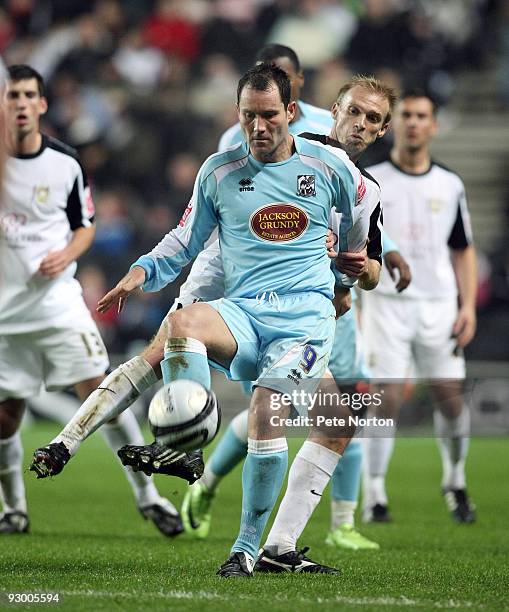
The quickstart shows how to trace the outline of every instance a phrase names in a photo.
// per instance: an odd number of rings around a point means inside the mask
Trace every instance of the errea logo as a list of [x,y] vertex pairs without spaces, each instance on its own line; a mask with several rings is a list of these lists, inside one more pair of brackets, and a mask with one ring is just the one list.
[[245,177],[239,181],[239,192],[244,192],[248,191],[252,192],[255,188],[253,184],[253,180],[249,177]]

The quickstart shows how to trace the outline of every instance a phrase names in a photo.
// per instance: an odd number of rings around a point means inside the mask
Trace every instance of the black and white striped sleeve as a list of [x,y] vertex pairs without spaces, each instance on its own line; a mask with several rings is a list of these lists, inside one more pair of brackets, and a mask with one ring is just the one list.
[[88,227],[92,225],[94,221],[95,209],[90,187],[85,173],[80,163],[76,159],[76,176],[71,190],[67,199],[66,213],[68,218],[71,230],[74,231],[81,227]]
[[473,244],[473,238],[470,217],[467,206],[466,197],[464,187],[462,187],[458,200],[457,211],[455,221],[448,239],[448,245],[451,249],[462,250]]

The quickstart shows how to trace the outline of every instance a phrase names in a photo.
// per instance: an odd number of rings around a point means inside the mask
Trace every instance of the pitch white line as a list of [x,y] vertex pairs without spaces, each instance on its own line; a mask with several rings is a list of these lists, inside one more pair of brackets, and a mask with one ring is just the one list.
[[[339,596],[328,598],[290,597],[275,595],[273,599],[279,602],[285,603],[329,604],[336,603],[363,606],[418,607],[446,609],[463,608],[483,608],[484,605],[466,601],[456,601],[452,599],[441,601],[410,599],[403,596],[398,598],[390,597],[357,597]],[[89,590],[66,590],[58,591],[60,595],[72,597],[82,596],[89,596],[103,598],[120,598],[138,600],[142,597],[147,598],[169,600],[181,599],[192,600],[216,600],[229,601],[234,599],[259,601],[258,595],[240,594],[229,596],[219,593],[204,591],[196,591],[196,592],[177,590],[137,593],[121,591],[116,592]]]

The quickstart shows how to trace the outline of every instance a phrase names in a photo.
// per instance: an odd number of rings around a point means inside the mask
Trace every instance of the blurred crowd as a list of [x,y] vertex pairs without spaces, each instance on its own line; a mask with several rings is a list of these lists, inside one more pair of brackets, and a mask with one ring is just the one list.
[[[499,0],[253,0],[4,0],[0,9],[0,52],[6,64],[27,63],[39,70],[46,81],[49,106],[43,130],[77,147],[94,189],[98,225],[95,246],[82,260],[79,274],[89,306],[94,309],[98,298],[119,278],[138,255],[148,250],[178,221],[192,191],[195,175],[204,158],[216,150],[219,137],[236,119],[234,103],[237,79],[253,63],[257,50],[270,41],[293,47],[300,57],[306,78],[303,100],[322,107],[330,107],[341,84],[355,72],[374,74],[398,87],[419,86],[429,91],[445,106],[454,93],[455,75],[462,69],[483,70],[488,65],[498,71],[500,104],[509,108],[509,2]],[[129,301],[120,320],[115,312],[101,317],[99,323],[111,352],[123,352],[130,341],[147,338],[154,332],[178,291],[179,281],[159,294],[146,294]]]

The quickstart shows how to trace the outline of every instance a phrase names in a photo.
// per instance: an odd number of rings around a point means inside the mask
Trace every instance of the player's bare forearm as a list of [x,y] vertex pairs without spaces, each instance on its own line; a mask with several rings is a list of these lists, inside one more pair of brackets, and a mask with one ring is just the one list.
[[464,249],[456,249],[452,251],[452,263],[456,278],[458,290],[460,306],[463,307],[475,308],[477,289],[477,263],[475,249],[472,245]]
[[457,281],[459,298],[459,311],[452,332],[460,349],[464,347],[474,338],[476,327],[476,316],[475,305],[477,289],[477,267],[475,250],[473,246],[470,246],[462,250],[453,250],[452,255],[452,263]]
[[50,278],[55,278],[65,270],[70,264],[78,259],[82,254],[88,250],[92,243],[95,235],[95,226],[83,227],[78,228],[73,232],[73,236],[70,242],[65,248],[58,251],[51,252],[46,255],[41,262],[39,269],[39,273]]
[[74,262],[91,247],[95,236],[96,230],[95,224],[88,227],[81,227],[74,230],[72,239],[65,249]]
[[381,267],[377,260],[372,259],[368,259],[367,264],[367,270],[359,277],[358,281],[358,285],[360,289],[366,290],[370,290],[374,289],[377,285],[379,281]]

